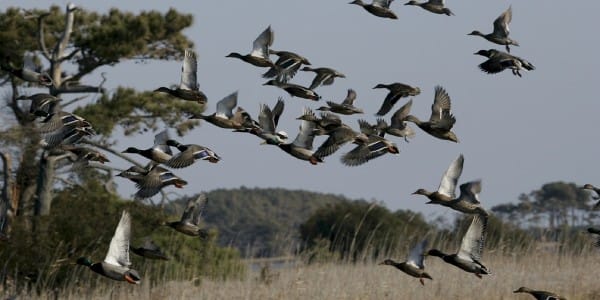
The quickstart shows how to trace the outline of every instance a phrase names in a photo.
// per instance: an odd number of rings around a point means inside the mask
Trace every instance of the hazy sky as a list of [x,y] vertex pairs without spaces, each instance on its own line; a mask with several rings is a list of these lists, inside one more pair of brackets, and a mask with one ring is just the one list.
[[[293,140],[300,124],[296,119],[306,105],[315,109],[328,100],[339,102],[345,97],[348,87],[358,92],[356,104],[367,112],[357,117],[343,117],[346,122],[357,129],[358,117],[373,122],[387,91],[371,89],[378,83],[401,82],[421,87],[422,93],[414,98],[412,113],[422,119],[429,117],[435,85],[442,85],[451,96],[453,112],[457,120],[454,130],[461,142],[457,144],[433,138],[414,126],[417,136],[408,144],[396,137],[391,137],[401,149],[400,155],[386,155],[359,167],[346,167],[339,162],[339,156],[353,148],[348,145],[318,166],[293,158],[276,147],[259,145],[260,140],[252,135],[233,133],[205,123],[182,139],[184,143],[196,143],[210,147],[224,158],[218,165],[199,162],[190,168],[173,171],[190,182],[184,190],[166,189],[187,194],[220,188],[251,187],[280,187],[340,194],[350,197],[383,200],[390,209],[404,208],[424,212],[428,217],[454,215],[447,209],[425,205],[425,197],[410,195],[420,187],[435,190],[445,169],[461,152],[465,155],[464,171],[459,183],[476,179],[483,179],[483,190],[480,196],[485,208],[515,200],[519,194],[539,188],[543,183],[559,180],[599,184],[597,120],[600,104],[597,94],[599,59],[597,55],[600,1],[582,1],[446,1],[456,16],[435,15],[415,6],[404,6],[404,1],[395,1],[391,7],[400,18],[395,20],[377,18],[349,1],[289,0],[213,1],[144,1],[144,8],[138,6],[141,1],[74,1],[85,9],[105,12],[112,7],[130,11],[151,10],[167,11],[170,6],[182,12],[195,14],[194,25],[184,32],[194,43],[199,56],[198,81],[210,100],[206,113],[214,112],[216,102],[233,91],[239,90],[238,104],[256,117],[260,103],[274,104],[278,96],[284,96],[286,106],[278,129],[287,131]],[[308,58],[315,67],[331,67],[345,74],[347,78],[338,78],[332,86],[317,87],[316,91],[324,97],[319,103],[289,96],[282,90],[261,84],[266,81],[260,76],[265,70],[225,56],[232,51],[248,53],[254,40],[270,24],[276,35],[272,49],[294,51]],[[466,34],[476,29],[486,33],[492,32],[492,21],[512,4],[511,37],[522,45],[512,48],[512,53],[529,60],[537,69],[517,78],[509,72],[493,75],[484,74],[476,67],[485,57],[473,55],[477,50],[503,47]],[[179,82],[180,62],[151,62],[144,64],[124,63],[102,70],[110,74],[106,86],[111,91],[120,85],[149,90]],[[1,7],[13,6],[46,8],[53,4],[65,6],[67,1],[43,1],[3,0]],[[125,139],[119,138],[119,149],[134,146],[145,148],[152,144],[153,132]],[[315,73],[299,72],[292,82],[308,86]],[[120,190],[125,196],[134,193],[133,183],[118,178]],[[113,159],[115,167],[128,167],[122,160]],[[100,82],[96,74],[82,81]],[[386,119],[407,100],[402,99]],[[315,147],[325,139],[316,138]]]

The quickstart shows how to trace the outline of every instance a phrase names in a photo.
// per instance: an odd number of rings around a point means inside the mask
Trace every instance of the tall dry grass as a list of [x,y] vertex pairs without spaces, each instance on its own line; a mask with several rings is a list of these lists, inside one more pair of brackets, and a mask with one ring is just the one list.
[[[377,261],[357,264],[346,263],[336,264],[331,263],[307,265],[299,264],[272,271],[268,274],[250,270],[245,279],[226,281],[203,279],[198,282],[170,282],[152,286],[151,274],[146,274],[142,285],[134,286],[121,282],[114,282],[98,276],[95,282],[77,282],[67,291],[48,291],[38,295],[25,294],[20,296],[25,299],[425,299],[429,300],[436,299],[534,299],[524,294],[515,294],[511,292],[521,286],[557,292],[571,300],[589,300],[600,299],[600,287],[597,276],[600,271],[600,253],[594,252],[578,255],[562,255],[539,251],[531,251],[527,257],[491,255],[485,256],[483,261],[491,270],[493,274],[480,280],[473,275],[464,272],[433,257],[427,259],[425,263],[428,271],[434,279],[421,286],[417,279],[409,276],[389,266],[378,266]],[[265,274],[270,279],[265,281]]]

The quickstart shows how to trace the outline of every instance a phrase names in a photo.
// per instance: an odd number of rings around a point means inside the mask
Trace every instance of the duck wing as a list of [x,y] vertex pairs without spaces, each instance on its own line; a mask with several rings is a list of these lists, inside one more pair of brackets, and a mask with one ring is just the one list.
[[328,138],[323,143],[315,152],[314,156],[321,158],[328,156],[332,154],[338,150],[345,144],[351,141],[358,135],[351,127],[345,126],[341,126],[330,132]]
[[271,110],[267,105],[263,104],[262,103],[260,112],[258,118],[259,125],[261,128],[263,132],[272,133],[276,132],[275,131],[275,124],[273,114]]
[[406,118],[409,114],[412,106],[412,99],[411,99],[401,107],[392,115],[391,120],[391,127],[401,129],[405,127],[405,123],[404,122]]
[[197,225],[202,221],[202,216],[206,208],[207,202],[208,204],[208,199],[205,193],[201,193],[196,199],[195,202],[195,206],[193,210],[193,214],[191,220],[192,224]]
[[414,267],[420,269],[424,269],[424,256],[425,248],[426,250],[428,244],[428,240],[424,239],[416,245],[411,249],[407,258],[406,263],[413,266]]
[[438,188],[437,192],[453,199],[455,198],[455,190],[458,179],[462,173],[464,161],[464,157],[462,154],[452,162],[444,174],[441,180],[440,184]]
[[223,117],[232,118],[233,116],[233,108],[237,106],[237,104],[238,92],[236,91],[225,97],[221,100],[217,102],[216,115]]
[[357,96],[357,93],[352,89],[348,89],[346,98],[343,100],[342,105],[354,106],[353,105],[353,104]]
[[308,150],[312,150],[313,146],[314,134],[313,132],[315,128],[315,123],[310,121],[303,120],[300,127],[299,132],[292,144],[297,147],[303,148]]
[[182,71],[180,84],[179,88],[187,90],[198,90],[199,88],[197,81],[197,59],[196,55],[194,51],[190,49],[186,49],[184,53],[184,58],[182,67]]
[[481,260],[481,258],[485,241],[485,235],[487,228],[487,217],[483,217],[479,215],[475,215],[467,231],[463,237],[460,248],[457,254],[458,257],[468,260],[477,262]]
[[510,7],[505,11],[494,21],[493,26],[493,35],[500,37],[508,37],[509,33],[510,33],[509,26],[508,26],[512,19],[512,6],[508,6]]
[[272,113],[274,124],[274,129],[277,127],[278,123],[280,117],[283,112],[285,106],[285,102],[284,102],[282,97],[279,97],[277,102],[271,111]]
[[170,148],[167,144],[167,142],[170,138],[169,134],[167,129],[164,130],[155,135],[154,142],[154,149],[161,151],[164,153],[172,156],[173,154]]
[[119,222],[110,243],[108,252],[104,260],[108,264],[126,267],[130,266],[131,264],[129,257],[129,244],[131,232],[131,219],[130,215],[127,211],[123,211]]
[[269,48],[272,44],[274,39],[274,34],[270,26],[269,26],[257,37],[253,43],[253,49],[250,55],[258,57],[262,57],[268,60],[269,52]]
[[389,8],[390,4],[394,1],[392,0],[373,0],[372,3],[373,6],[376,6],[385,8]]
[[435,89],[434,103],[432,105],[432,113],[429,120],[433,123],[439,122],[443,119],[445,114],[449,114],[451,107],[451,102],[450,98],[448,94],[442,86],[436,86]]
[[480,204],[479,198],[479,194],[481,191],[481,180],[476,180],[478,181],[473,181],[460,185],[460,191],[461,191],[460,195],[458,199],[460,201],[465,201],[474,204]]
[[192,222],[194,218],[194,212],[198,202],[198,200],[203,194],[202,192],[198,197],[194,198],[190,198],[187,203],[186,207],[181,217],[181,223],[192,223]]

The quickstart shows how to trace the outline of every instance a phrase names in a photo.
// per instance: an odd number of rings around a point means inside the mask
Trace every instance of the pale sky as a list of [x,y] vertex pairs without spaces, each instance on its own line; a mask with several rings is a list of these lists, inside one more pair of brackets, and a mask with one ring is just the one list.
[[[179,141],[209,146],[224,158],[219,164],[199,162],[188,168],[173,172],[190,182],[183,190],[167,188],[187,195],[219,188],[254,187],[279,187],[342,194],[348,197],[381,200],[391,209],[409,209],[422,212],[429,217],[455,215],[449,209],[425,205],[425,197],[410,195],[419,188],[437,189],[442,173],[461,152],[465,157],[464,170],[458,184],[475,179],[483,179],[483,189],[480,198],[485,208],[516,200],[520,193],[533,191],[546,182],[559,181],[600,184],[597,165],[599,144],[596,132],[596,117],[600,108],[595,85],[600,83],[596,72],[600,67],[598,34],[600,1],[445,1],[456,16],[435,15],[417,7],[403,5],[405,1],[394,1],[390,7],[399,17],[398,21],[378,18],[348,1],[288,0],[218,1],[143,1],[144,7],[138,7],[140,1],[74,1],[85,9],[106,12],[112,7],[135,12],[142,10],[166,11],[171,6],[182,12],[194,14],[194,25],[184,32],[194,42],[199,58],[198,81],[210,100],[206,113],[214,112],[216,102],[233,91],[239,90],[238,104],[256,117],[261,102],[273,106],[279,96],[284,96],[286,106],[278,128],[287,132],[292,140],[298,131],[299,121],[295,120],[306,106],[316,109],[328,100],[339,102],[345,97],[347,88],[354,88],[358,94],[355,104],[367,113],[342,119],[358,130],[357,118],[373,121],[387,91],[371,89],[378,83],[400,82],[420,87],[423,93],[413,99],[412,114],[422,119],[429,117],[435,85],[442,85],[452,98],[452,109],[457,121],[453,130],[460,140],[459,144],[435,139],[411,124],[418,135],[408,144],[399,138],[389,136],[401,149],[400,155],[386,155],[359,167],[346,167],[339,162],[340,155],[353,148],[349,144],[318,166],[293,158],[274,146],[261,146],[258,138],[203,124]],[[307,57],[315,67],[331,67],[345,74],[347,78],[338,78],[333,85],[315,88],[324,98],[319,102],[289,97],[285,91],[269,86],[262,86],[264,69],[224,56],[231,52],[249,53],[253,40],[270,24],[275,31],[273,49],[293,51]],[[493,76],[483,73],[476,66],[486,58],[472,54],[481,49],[504,49],[481,38],[466,35],[473,30],[491,33],[493,20],[512,4],[511,37],[522,45],[511,48],[512,54],[525,58],[536,66],[536,71],[524,71],[521,79],[507,71]],[[102,70],[108,73],[107,89],[113,90],[119,85],[148,90],[179,83],[180,63],[151,61],[145,64],[124,63]],[[1,7],[48,8],[52,3],[65,7],[67,1],[43,1],[3,0]],[[119,138],[118,149],[134,146],[144,148],[151,146],[154,133],[147,133],[125,139]],[[119,190],[125,197],[135,192],[132,183],[118,177]],[[315,73],[299,72],[292,82],[308,86]],[[99,83],[98,73],[81,81]],[[122,168],[128,167],[123,161],[113,158],[113,165]],[[407,100],[403,99],[386,115],[386,119]],[[325,139],[316,138],[315,148]]]

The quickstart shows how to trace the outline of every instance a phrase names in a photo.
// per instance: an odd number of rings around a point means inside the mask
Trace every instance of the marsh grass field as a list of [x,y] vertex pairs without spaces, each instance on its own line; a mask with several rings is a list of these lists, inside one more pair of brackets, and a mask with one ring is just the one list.
[[376,261],[364,263],[323,263],[307,265],[298,263],[277,269],[271,269],[269,273],[261,275],[261,270],[248,268],[247,275],[242,279],[219,280],[200,278],[196,281],[165,282],[152,285],[151,274],[145,274],[141,284],[136,286],[123,283],[116,284],[108,279],[99,276],[87,278],[92,280],[75,280],[70,288],[60,291],[46,291],[39,294],[20,294],[16,291],[4,291],[4,296],[18,295],[18,299],[430,299],[534,299],[527,294],[514,294],[512,291],[522,286],[543,290],[553,291],[571,300],[589,300],[600,299],[600,288],[596,274],[600,268],[600,253],[592,251],[586,254],[574,255],[562,255],[535,251],[526,256],[496,256],[491,254],[484,258],[484,263],[492,270],[492,275],[479,279],[452,266],[446,264],[439,259],[431,257],[425,261],[426,268],[435,280],[427,280],[424,287],[417,280],[389,266],[379,266]]

